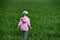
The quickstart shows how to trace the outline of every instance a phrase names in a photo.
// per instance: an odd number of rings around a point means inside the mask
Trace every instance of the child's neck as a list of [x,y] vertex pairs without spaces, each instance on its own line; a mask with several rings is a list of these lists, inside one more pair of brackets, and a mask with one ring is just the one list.
[[25,19],[27,16],[24,16]]
[[26,15],[23,17],[28,17]]

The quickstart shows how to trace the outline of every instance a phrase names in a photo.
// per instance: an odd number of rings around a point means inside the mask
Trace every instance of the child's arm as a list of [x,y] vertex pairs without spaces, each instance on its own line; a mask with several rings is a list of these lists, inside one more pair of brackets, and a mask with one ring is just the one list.
[[28,26],[31,30],[32,28],[30,22],[30,18],[28,21]]
[[18,26],[16,30],[16,32],[19,28],[20,30],[21,24],[21,19],[18,24]]
[[21,23],[22,23],[20,18],[20,21],[19,21],[17,29],[21,27]]
[[18,26],[16,30],[17,31],[20,27],[20,22],[19,20]]

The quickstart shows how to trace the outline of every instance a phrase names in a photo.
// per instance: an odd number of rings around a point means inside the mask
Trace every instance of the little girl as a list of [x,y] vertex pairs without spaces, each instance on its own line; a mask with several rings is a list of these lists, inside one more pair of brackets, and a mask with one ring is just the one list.
[[30,19],[28,17],[28,12],[27,11],[23,11],[23,17],[21,17],[18,25],[18,28],[21,29],[23,38],[23,40],[27,40],[28,32],[29,28],[31,28],[30,21]]

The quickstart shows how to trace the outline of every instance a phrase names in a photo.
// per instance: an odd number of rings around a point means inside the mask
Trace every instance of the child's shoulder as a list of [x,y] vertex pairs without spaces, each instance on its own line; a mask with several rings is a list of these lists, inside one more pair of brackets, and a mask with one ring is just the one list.
[[30,20],[29,16],[28,19],[29,20]]

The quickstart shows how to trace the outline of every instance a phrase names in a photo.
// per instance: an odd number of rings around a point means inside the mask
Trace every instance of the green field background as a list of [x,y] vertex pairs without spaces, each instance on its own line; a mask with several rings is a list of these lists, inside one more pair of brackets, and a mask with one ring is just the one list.
[[0,40],[22,40],[22,35],[20,30],[16,31],[17,25],[18,27],[18,22],[19,22],[21,15],[22,17],[22,13],[25,9],[26,10],[29,12],[29,17],[31,21],[31,24],[32,28],[33,29],[29,30],[28,40],[60,40],[60,0],[0,0]]

